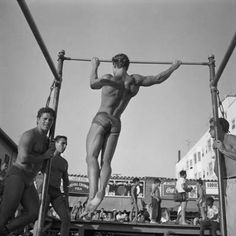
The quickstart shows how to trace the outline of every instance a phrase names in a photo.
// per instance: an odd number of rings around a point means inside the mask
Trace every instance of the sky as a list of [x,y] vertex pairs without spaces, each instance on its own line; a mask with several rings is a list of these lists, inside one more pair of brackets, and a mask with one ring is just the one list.
[[[77,58],[91,58],[95,56],[106,59],[111,59],[116,53],[126,53],[131,60],[152,61],[172,61],[179,59],[185,62],[208,62],[208,55],[215,54],[217,69],[235,32],[236,13],[236,0],[70,0],[28,0],[27,4],[50,54],[56,66],[58,52],[63,49],[68,57]],[[141,88],[137,96],[133,98],[121,117],[122,123],[122,130],[112,163],[113,174],[119,174],[129,176],[138,176],[175,177],[175,166],[178,156],[178,149],[184,155],[208,129],[208,121],[212,113],[209,83],[209,70],[207,66],[182,66],[166,81],[156,86]],[[0,82],[0,126],[17,144],[22,133],[36,126],[36,115],[39,108],[45,106],[52,82],[53,76],[33,35],[20,9],[16,0],[1,0],[0,5],[0,69],[1,73]],[[100,104],[100,90],[91,90],[89,84],[90,62],[80,62],[64,61],[63,78],[60,95],[56,128],[56,134],[62,134],[68,136],[68,145],[64,156],[69,161],[69,174],[86,174],[85,147],[86,137],[93,118],[97,111]],[[236,92],[235,75],[235,69],[236,57],[234,52],[223,74],[218,86],[221,98]],[[141,65],[131,64],[128,73],[134,73],[144,75],[155,75],[167,69],[170,65]],[[101,63],[98,74],[112,73],[112,65],[108,63]]]

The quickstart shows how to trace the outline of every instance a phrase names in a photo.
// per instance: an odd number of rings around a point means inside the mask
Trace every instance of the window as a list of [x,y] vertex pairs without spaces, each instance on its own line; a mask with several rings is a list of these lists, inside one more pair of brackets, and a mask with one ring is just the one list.
[[198,162],[202,161],[201,160],[201,154],[202,153],[198,152]]
[[204,149],[202,149],[202,157],[204,157]]
[[193,164],[191,159],[190,161],[190,169],[194,168],[193,167]]
[[209,164],[209,171],[212,176],[213,173],[213,163],[211,161]]
[[189,168],[189,161],[187,159],[186,166],[187,171]]
[[198,163],[197,162],[197,155],[198,154],[194,153],[194,164]]
[[7,154],[5,154],[5,157],[4,162],[8,165],[10,160],[10,156]]
[[235,129],[235,119],[232,119],[231,124],[232,130]]
[[198,173],[198,178],[201,178],[201,172]]
[[195,173],[194,178],[197,179],[197,173]]
[[208,139],[207,144],[207,148],[209,152],[211,149],[211,139]]
[[203,178],[205,178],[205,170],[203,170]]

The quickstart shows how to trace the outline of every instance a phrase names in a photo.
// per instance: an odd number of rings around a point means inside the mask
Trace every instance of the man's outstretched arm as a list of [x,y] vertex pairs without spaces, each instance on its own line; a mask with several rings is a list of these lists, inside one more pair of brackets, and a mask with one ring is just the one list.
[[157,84],[159,84],[163,82],[168,79],[173,72],[180,66],[182,62],[178,60],[177,60],[166,70],[162,72],[157,75],[153,76],[149,76],[133,75],[135,79],[137,85],[142,86],[151,86]]

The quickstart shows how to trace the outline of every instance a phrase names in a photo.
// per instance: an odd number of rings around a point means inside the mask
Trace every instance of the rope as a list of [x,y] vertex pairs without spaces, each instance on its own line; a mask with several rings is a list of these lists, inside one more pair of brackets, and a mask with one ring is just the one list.
[[49,107],[51,99],[52,92],[55,87],[56,82],[55,79],[50,87],[50,90],[49,95],[46,102],[46,107]]
[[225,113],[224,108],[219,95],[219,91],[217,88],[216,92],[218,100],[218,104],[222,117],[222,118],[226,118],[225,115]]

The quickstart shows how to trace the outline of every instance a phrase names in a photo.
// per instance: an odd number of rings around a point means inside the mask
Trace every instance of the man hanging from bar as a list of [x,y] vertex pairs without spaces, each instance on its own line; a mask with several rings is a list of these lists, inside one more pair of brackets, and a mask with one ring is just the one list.
[[[225,198],[226,213],[227,233],[228,236],[234,236],[236,231],[236,213],[235,215],[236,207],[236,150],[236,136],[229,134],[229,124],[227,120],[223,118],[218,118],[217,120],[219,129],[218,130],[218,140],[214,140],[213,147],[223,154],[219,156],[225,159],[222,161],[223,167],[222,166],[223,171],[223,176],[225,180],[226,187]],[[215,123],[213,119],[210,119],[210,128],[209,132],[212,138],[216,139],[215,128]],[[217,166],[216,164],[214,170],[217,176],[218,176]]]
[[[138,93],[140,87],[146,87],[162,83],[169,78],[172,73],[181,65],[181,61],[176,61],[166,70],[154,76],[144,76],[136,74],[128,75],[127,71],[129,66],[129,58],[124,54],[118,54],[112,58],[113,68],[113,75],[109,74],[104,75],[99,78],[97,73],[100,62],[98,58],[94,57],[91,61],[90,87],[93,89],[102,89],[101,102],[100,108],[93,120],[86,141],[86,147],[87,157],[86,157],[89,182],[89,200],[83,216],[94,211],[99,206],[105,195],[105,190],[112,172],[111,165],[112,158],[115,150],[121,129],[121,124],[120,117],[131,99],[133,97]],[[100,166],[98,159],[100,152],[101,152]]]

